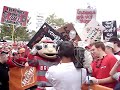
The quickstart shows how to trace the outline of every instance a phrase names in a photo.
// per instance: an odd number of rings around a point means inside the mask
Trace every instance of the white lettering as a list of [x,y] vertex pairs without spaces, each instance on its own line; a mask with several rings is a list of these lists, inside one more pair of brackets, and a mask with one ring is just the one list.
[[48,30],[48,34],[49,32],[51,36],[52,35],[54,38],[55,43],[60,42],[58,41],[63,41],[60,37],[60,36],[54,34],[52,31]]
[[29,83],[31,79],[34,75],[34,68],[32,67],[28,70],[27,70],[23,76],[22,85],[25,86],[28,84],[29,84]]

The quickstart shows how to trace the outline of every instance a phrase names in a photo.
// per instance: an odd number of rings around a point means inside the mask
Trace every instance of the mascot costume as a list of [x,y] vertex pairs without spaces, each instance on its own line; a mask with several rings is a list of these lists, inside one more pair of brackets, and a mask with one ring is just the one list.
[[57,65],[59,63],[59,59],[58,61],[57,56],[56,45],[50,38],[44,37],[40,42],[34,45],[28,57],[28,64],[31,66],[36,67],[37,71],[37,90],[45,90],[45,88],[49,87],[53,87],[52,86],[45,77],[46,72],[50,66],[55,65]]

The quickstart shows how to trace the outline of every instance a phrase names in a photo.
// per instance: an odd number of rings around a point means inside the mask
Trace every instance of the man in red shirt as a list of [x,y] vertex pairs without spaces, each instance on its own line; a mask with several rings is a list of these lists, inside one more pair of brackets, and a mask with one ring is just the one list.
[[110,54],[111,55],[107,55],[105,52],[105,46],[103,42],[96,42],[92,44],[91,48],[91,52],[93,55],[98,56],[98,59],[94,60],[91,65],[92,67],[92,77],[95,77],[92,79],[93,83],[96,83],[110,88],[114,88],[116,84],[116,82],[109,74],[110,71],[116,62],[117,60],[114,56]]

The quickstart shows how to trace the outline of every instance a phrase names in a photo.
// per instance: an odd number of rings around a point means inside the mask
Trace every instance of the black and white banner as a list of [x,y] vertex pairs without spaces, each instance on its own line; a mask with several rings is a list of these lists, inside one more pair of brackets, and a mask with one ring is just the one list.
[[110,38],[114,36],[117,37],[117,28],[116,21],[105,21],[101,23],[103,24],[102,25],[106,28],[105,29],[103,32],[103,38],[105,41],[109,41]]
[[59,43],[57,42],[65,40],[64,39],[64,38],[60,33],[56,31],[50,26],[46,23],[45,22],[42,26],[34,36],[29,42],[27,45],[27,46],[31,48],[43,38],[44,36],[47,37],[51,38],[54,42],[55,40],[55,43]]

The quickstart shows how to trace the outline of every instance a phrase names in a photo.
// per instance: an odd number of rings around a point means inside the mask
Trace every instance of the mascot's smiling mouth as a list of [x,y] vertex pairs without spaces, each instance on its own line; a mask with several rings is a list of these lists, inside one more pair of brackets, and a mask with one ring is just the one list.
[[54,56],[58,54],[55,53],[43,53],[48,56]]

